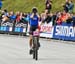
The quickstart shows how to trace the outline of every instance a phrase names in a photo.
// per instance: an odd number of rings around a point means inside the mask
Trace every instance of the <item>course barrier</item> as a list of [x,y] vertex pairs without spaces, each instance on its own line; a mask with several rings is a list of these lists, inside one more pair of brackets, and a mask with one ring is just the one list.
[[[48,23],[44,23],[41,27],[41,28],[40,32],[41,30],[40,37],[44,37],[56,39],[67,40],[75,41],[75,27],[73,27],[73,23],[67,24],[69,23],[62,23],[62,25],[56,25],[52,26],[52,22]],[[28,22],[22,23],[18,23],[14,22],[16,23],[10,22],[3,22],[5,23],[1,22],[0,23],[0,33],[5,33],[3,34],[7,33],[10,34],[8,33],[13,34],[19,34],[17,35],[21,34],[25,35],[29,35],[29,29]]]
[[26,35],[27,27],[28,23],[26,22],[22,23],[18,23],[14,22],[15,23],[11,22],[3,22],[5,23],[1,22],[0,25],[0,33],[4,33],[17,34],[22,34]]
[[63,23],[61,24],[63,25],[58,25],[54,26],[54,29],[53,38],[56,39],[69,40],[75,41],[75,26],[74,28],[71,22],[71,24]]
[[[53,38],[53,34],[54,28],[52,25],[52,22],[48,23],[44,23],[43,25],[41,25],[40,33],[40,37],[41,37]],[[29,34],[29,26],[28,24],[27,33],[26,35],[28,36]],[[40,22],[39,23],[40,25]]]
[[52,22],[48,23],[45,23],[41,26],[41,30],[39,31],[41,31],[40,36],[41,37],[53,38],[53,34],[54,28],[52,25]]

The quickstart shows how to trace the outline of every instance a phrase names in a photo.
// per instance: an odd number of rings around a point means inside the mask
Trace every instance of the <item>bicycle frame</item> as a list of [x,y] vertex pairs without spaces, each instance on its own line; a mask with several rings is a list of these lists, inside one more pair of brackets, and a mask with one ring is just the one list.
[[34,33],[32,38],[33,44],[33,59],[38,60],[38,47],[39,49],[38,44],[39,40],[38,39],[39,37],[37,33]]

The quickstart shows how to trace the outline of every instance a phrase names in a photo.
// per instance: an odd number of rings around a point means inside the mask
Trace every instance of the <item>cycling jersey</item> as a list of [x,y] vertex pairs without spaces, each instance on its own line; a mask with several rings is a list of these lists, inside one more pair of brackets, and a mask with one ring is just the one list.
[[38,20],[39,22],[38,17],[37,15],[33,15],[35,16],[32,18],[30,18],[30,26],[38,26]]

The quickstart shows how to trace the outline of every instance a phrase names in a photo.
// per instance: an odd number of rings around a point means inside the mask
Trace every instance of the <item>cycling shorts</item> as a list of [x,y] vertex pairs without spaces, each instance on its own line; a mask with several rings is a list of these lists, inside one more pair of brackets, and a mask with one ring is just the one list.
[[38,26],[30,26],[30,29],[29,34],[33,35],[33,33],[37,28],[38,30]]

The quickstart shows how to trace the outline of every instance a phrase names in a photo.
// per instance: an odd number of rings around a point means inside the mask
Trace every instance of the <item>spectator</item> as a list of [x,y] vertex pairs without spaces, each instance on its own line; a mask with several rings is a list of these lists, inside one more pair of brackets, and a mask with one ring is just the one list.
[[71,14],[69,14],[67,20],[66,19],[67,24],[71,24],[72,22],[72,18]]
[[12,10],[9,14],[9,17],[11,21],[12,22],[16,20],[16,16]]
[[20,22],[20,18],[21,20],[20,16],[20,12],[18,12],[20,11],[16,12],[16,23]]
[[72,1],[69,1],[69,12],[72,13],[73,11],[74,5]]
[[46,17],[46,15],[45,11],[43,11],[40,16],[41,16],[41,21],[44,21]]
[[26,18],[27,18],[27,14],[23,13],[22,16],[21,20],[19,21],[22,23],[28,24],[26,23],[28,22]]
[[52,8],[52,1],[50,0],[46,0],[45,5],[46,5],[46,9],[48,12],[49,14],[50,12],[50,11]]
[[64,10],[61,14],[61,18],[62,22],[66,22],[67,18],[68,20],[69,13],[66,13]]
[[58,12],[57,15],[56,21],[56,25],[61,25],[62,24],[61,13],[62,12]]
[[5,9],[1,11],[1,17],[3,15],[8,16],[8,11]]
[[45,23],[45,22],[48,23],[52,21],[52,19],[53,14],[52,13],[48,14],[50,13],[45,14],[47,15],[44,21],[42,22]]
[[69,12],[69,8],[68,10],[69,6],[69,0],[66,0],[66,3],[63,5],[64,9],[65,12]]
[[29,23],[30,19],[30,12],[28,12],[27,15],[26,19]]
[[73,25],[75,28],[75,12],[72,17]]
[[53,27],[56,23],[55,22],[57,17],[55,12],[53,15]]
[[3,15],[2,16],[2,24],[8,21],[9,19],[7,16]]
[[0,0],[0,10],[1,10],[3,3],[2,5],[2,0]]

